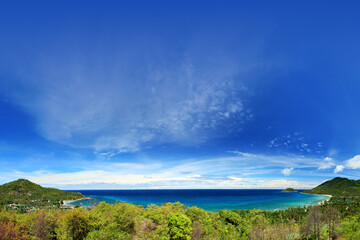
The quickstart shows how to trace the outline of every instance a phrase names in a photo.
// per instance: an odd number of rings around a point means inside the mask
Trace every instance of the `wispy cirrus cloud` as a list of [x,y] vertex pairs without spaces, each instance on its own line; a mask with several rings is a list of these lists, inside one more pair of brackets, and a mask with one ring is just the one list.
[[249,153],[238,151],[228,151],[229,153],[237,155],[241,158],[245,159],[253,164],[259,164],[259,166],[270,166],[283,168],[285,165],[289,168],[316,168],[320,167],[322,163],[322,159],[317,157],[307,157],[300,155],[286,154],[288,155],[271,155],[255,153]]
[[306,137],[300,132],[294,132],[294,133],[286,135],[276,137],[269,141],[267,145],[268,147],[273,148],[287,149],[289,151],[294,151],[306,153],[311,153],[320,154],[324,152],[323,147],[323,143],[319,142],[315,143],[310,143],[308,142]]
[[[205,61],[198,65],[198,59],[184,55],[170,64],[163,64],[168,58],[158,59],[154,58],[149,61],[150,56],[146,56],[142,63],[135,63],[136,59],[129,58],[127,63],[124,59],[128,56],[119,53],[112,56],[105,55],[98,53],[103,62],[99,63],[97,59],[84,60],[80,57],[67,63],[62,59],[54,59],[50,57],[47,61],[36,59],[36,74],[30,71],[27,75],[20,75],[18,84],[26,87],[26,92],[21,92],[21,88],[15,92],[9,91],[12,101],[21,106],[36,119],[37,127],[40,134],[49,140],[77,147],[90,147],[99,152],[114,149],[117,153],[138,151],[145,142],[173,142],[183,144],[197,144],[211,138],[218,126],[239,129],[238,124],[245,123],[253,118],[253,114],[243,102],[242,93],[247,90],[240,81],[235,81],[236,76],[250,70],[254,66],[230,64],[231,60],[217,55],[210,57],[224,60],[219,62]],[[238,126],[232,126],[235,121]],[[93,64],[97,67],[88,67]],[[139,70],[139,64],[143,64]],[[58,65],[59,69],[53,67]]]

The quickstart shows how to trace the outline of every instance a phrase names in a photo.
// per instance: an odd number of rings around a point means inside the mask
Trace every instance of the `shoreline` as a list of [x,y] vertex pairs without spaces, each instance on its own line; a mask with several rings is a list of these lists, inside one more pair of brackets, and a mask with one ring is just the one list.
[[301,194],[314,195],[323,196],[327,196],[330,198],[319,202],[318,204],[320,205],[324,205],[326,201],[327,203],[333,196],[329,194],[318,194],[308,193],[300,192]]
[[79,201],[88,199],[92,199],[89,197],[83,197],[83,198],[71,200],[63,200],[63,204],[60,206],[64,207],[68,207],[72,208],[75,206],[71,205],[70,204],[77,201]]

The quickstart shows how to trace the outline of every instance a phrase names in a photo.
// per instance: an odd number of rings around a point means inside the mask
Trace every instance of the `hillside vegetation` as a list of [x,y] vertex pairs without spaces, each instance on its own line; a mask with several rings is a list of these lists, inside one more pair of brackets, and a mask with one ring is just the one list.
[[343,178],[337,177],[333,179],[325,182],[318,186],[310,190],[306,190],[302,192],[304,193],[315,194],[328,194],[333,196],[342,197],[351,197],[360,196],[360,181],[358,180],[352,180],[345,178]]
[[20,179],[15,181],[4,184],[0,186],[0,205],[12,204],[14,203],[26,205],[37,206],[54,205],[58,205],[61,200],[76,199],[83,198],[83,195],[80,193],[63,191],[58,189],[50,188],[45,188],[30,181],[24,179]]

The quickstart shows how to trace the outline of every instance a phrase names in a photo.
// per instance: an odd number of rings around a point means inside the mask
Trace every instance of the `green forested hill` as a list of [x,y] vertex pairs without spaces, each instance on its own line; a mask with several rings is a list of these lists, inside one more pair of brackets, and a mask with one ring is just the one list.
[[352,180],[345,178],[337,177],[333,179],[325,182],[318,186],[310,190],[306,190],[302,192],[304,193],[315,194],[327,194],[335,196],[345,196],[343,197],[350,196],[360,196],[360,180]]
[[20,179],[15,181],[4,184],[0,186],[0,205],[15,203],[27,204],[36,205],[49,205],[58,204],[60,200],[74,199],[78,199],[84,196],[80,193],[63,191],[58,189],[50,188],[45,188],[32,182],[25,179]]

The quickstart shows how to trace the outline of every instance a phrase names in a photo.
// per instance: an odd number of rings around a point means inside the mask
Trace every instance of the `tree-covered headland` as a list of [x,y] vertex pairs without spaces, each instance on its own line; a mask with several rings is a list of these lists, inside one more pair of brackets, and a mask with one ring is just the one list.
[[343,197],[350,196],[348,197],[360,196],[360,180],[352,180],[345,178],[337,177],[329,181],[327,181],[312,189],[303,191],[303,193],[316,194],[328,194],[334,196],[339,196]]
[[28,180],[24,179],[20,179],[15,181],[4,184],[0,186],[0,206],[9,205],[16,206],[16,208],[21,208],[21,206],[25,206],[34,208],[55,207],[60,207],[62,201],[67,200],[80,199],[85,197],[81,193],[64,191],[58,189],[52,188],[45,188]]
[[111,205],[103,202],[91,209],[76,208],[66,210],[46,208],[30,212],[21,212],[3,208],[0,212],[0,239],[89,239],[104,240],[111,239],[177,240],[204,239],[208,240],[225,239],[233,240],[242,239],[284,240],[297,239],[360,239],[360,202],[357,194],[351,195],[334,195],[330,200],[319,206],[289,208],[285,210],[272,211],[252,210],[240,210],[212,212],[196,207],[187,207],[180,203],[166,203],[161,206],[151,205],[145,207],[127,203],[118,203]]

